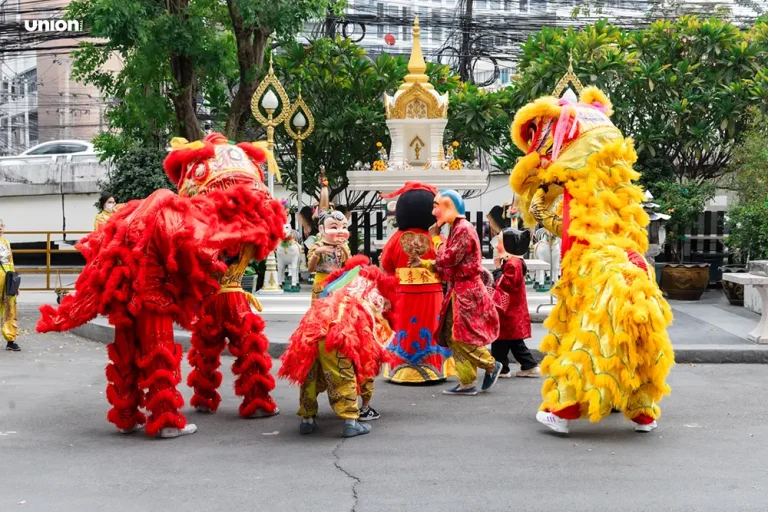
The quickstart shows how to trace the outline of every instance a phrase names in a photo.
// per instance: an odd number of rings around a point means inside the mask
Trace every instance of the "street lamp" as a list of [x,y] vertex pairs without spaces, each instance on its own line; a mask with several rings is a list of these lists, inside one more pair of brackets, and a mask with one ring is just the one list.
[[[301,96],[301,91],[299,87],[298,96],[285,120],[285,128],[290,137],[295,140],[297,157],[297,196],[298,212],[302,207],[302,155],[303,141],[307,139],[314,129],[314,119],[311,112]],[[300,225],[297,225],[297,229],[300,229]],[[297,215],[297,224],[299,223]],[[293,127],[296,128],[295,132]]]
[[[274,128],[283,122],[288,116],[290,109],[290,101],[284,89],[274,74],[273,69],[272,57],[270,54],[270,62],[268,74],[255,91],[251,100],[251,110],[254,117],[261,125],[266,127],[268,150],[274,151]],[[279,281],[277,273],[277,262],[274,252],[267,257],[265,283],[260,292],[266,294],[282,294],[283,290],[279,285]],[[274,198],[274,174],[269,171],[269,193]],[[266,118],[261,111],[262,107],[266,112]],[[280,108],[279,114],[275,116],[275,111]]]

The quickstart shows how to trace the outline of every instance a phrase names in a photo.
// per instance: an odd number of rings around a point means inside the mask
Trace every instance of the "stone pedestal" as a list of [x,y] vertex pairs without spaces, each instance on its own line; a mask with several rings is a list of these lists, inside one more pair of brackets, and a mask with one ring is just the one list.
[[[750,264],[748,273],[727,273],[723,274],[723,280],[740,284],[745,285],[745,306],[748,302],[747,288],[752,288],[758,294],[760,301],[760,312],[764,311],[766,304],[768,304],[768,276],[752,273],[755,272],[766,272],[759,267],[755,268]],[[768,316],[761,313],[761,318],[757,326],[748,334],[747,338],[751,341],[760,344],[768,344]]]

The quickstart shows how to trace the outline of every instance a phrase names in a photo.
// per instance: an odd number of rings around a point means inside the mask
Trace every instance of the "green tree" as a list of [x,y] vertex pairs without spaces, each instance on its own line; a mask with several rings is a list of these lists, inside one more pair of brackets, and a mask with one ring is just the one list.
[[574,70],[584,84],[594,84],[607,92],[614,105],[614,121],[625,134],[635,139],[639,157],[637,167],[647,178],[646,183],[654,193],[660,192],[655,185],[661,181],[700,182],[720,178],[726,173],[734,148],[745,128],[747,110],[751,105],[768,106],[768,48],[766,44],[767,22],[762,18],[749,30],[742,30],[730,23],[716,18],[708,19],[686,16],[674,21],[656,21],[646,29],[627,31],[611,25],[603,20],[587,26],[583,30],[546,28],[532,35],[523,47],[520,81],[517,85],[517,106],[549,92],[567,69],[569,53],[573,55]]
[[167,177],[163,169],[163,161],[167,154],[164,150],[148,147],[134,147],[124,153],[114,161],[107,180],[100,184],[101,188],[110,192],[118,203],[124,203],[131,200],[145,198],[158,189],[164,188],[176,191],[176,187]]
[[[302,96],[316,120],[315,130],[305,143],[303,149],[303,190],[309,195],[319,196],[320,167],[324,166],[331,188],[331,198],[340,204],[357,206],[367,199],[375,199],[372,194],[345,191],[348,183],[346,172],[354,168],[356,162],[371,163],[377,158],[376,141],[389,145],[382,98],[384,93],[394,94],[408,72],[406,57],[383,54],[375,60],[370,59],[364,49],[348,40],[338,37],[334,40],[326,38],[317,39],[305,47],[298,43],[283,45],[284,52],[275,56],[274,69],[292,98],[296,98],[300,86]],[[295,144],[282,129],[277,129],[276,138],[284,184],[291,190],[296,190],[296,177]],[[458,79],[447,67],[429,63],[426,71],[438,91],[455,90],[459,85]],[[335,197],[343,192],[342,198]]]
[[745,135],[734,151],[734,155],[730,165],[731,173],[731,186],[737,192],[738,200],[729,210],[727,220],[727,229],[728,235],[725,242],[732,253],[742,262],[750,260],[768,258],[768,148],[765,143],[768,138],[768,116],[754,108],[750,113],[749,127]]
[[[105,115],[115,134],[101,138],[96,142],[114,155],[137,141],[161,147],[173,133],[195,141],[203,136],[200,120],[202,108],[210,109],[215,121],[223,124],[224,132],[231,140],[241,136],[250,115],[250,100],[260,78],[269,36],[273,33],[279,39],[290,39],[304,27],[305,22],[326,12],[330,0],[177,0],[159,3],[149,0],[75,0],[68,6],[68,16],[83,21],[92,35],[102,41],[84,43],[75,53],[74,76],[78,79],[96,85],[105,97],[115,100]],[[123,65],[118,73],[109,72],[107,66],[116,55]],[[335,1],[334,8],[342,9],[344,5]]]

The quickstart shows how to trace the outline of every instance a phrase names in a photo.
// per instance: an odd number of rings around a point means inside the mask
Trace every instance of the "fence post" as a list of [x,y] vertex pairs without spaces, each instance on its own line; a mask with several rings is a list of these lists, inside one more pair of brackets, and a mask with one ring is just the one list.
[[[376,213],[376,240],[380,241],[384,239],[384,213],[379,209]],[[374,247],[374,255],[373,257],[374,265],[379,265],[379,259],[380,253],[378,248]]]
[[364,217],[363,232],[363,236],[364,254],[370,258],[371,257],[370,250],[370,242],[371,238],[370,233],[371,226],[370,225],[370,212],[365,212]]
[[358,238],[359,213],[354,211],[352,213],[352,225],[350,229],[350,249],[352,255],[358,255]]

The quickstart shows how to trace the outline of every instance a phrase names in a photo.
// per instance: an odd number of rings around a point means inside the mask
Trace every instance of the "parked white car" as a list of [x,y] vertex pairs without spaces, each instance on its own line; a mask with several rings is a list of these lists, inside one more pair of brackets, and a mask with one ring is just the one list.
[[0,167],[15,166],[38,165],[42,163],[48,163],[76,161],[99,161],[99,155],[95,152],[94,147],[90,142],[79,140],[56,140],[40,144],[33,147],[16,156],[12,156],[0,157]]
[[19,156],[57,155],[80,153],[94,153],[94,146],[89,142],[78,140],[56,140],[43,143],[33,147],[23,152]]

